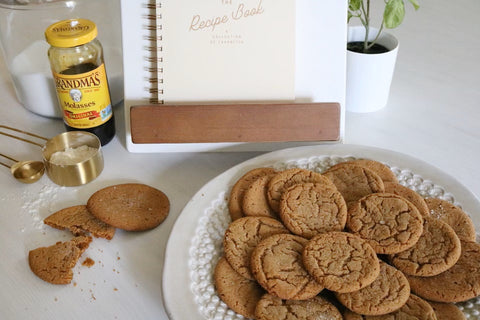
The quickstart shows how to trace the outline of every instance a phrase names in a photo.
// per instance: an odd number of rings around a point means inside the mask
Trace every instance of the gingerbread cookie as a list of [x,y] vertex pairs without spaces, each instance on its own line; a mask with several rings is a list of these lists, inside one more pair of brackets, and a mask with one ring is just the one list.
[[444,272],[432,277],[420,277],[407,275],[412,291],[419,296],[430,301],[443,302],[458,302],[465,301],[480,295],[480,244],[473,242],[462,242],[462,252],[460,257],[456,264]]
[[366,315],[381,315],[390,313],[402,307],[406,302],[410,294],[410,288],[407,278],[399,271],[393,267],[383,262],[380,262],[380,272],[378,277],[369,285],[357,291],[346,293],[337,293],[336,296],[341,303],[350,310],[356,313]]
[[129,183],[110,186],[97,191],[88,199],[87,208],[92,214],[100,220],[111,226],[125,230],[132,231],[141,231],[154,228],[164,221],[168,215],[170,207],[169,199],[163,192],[159,190],[144,184]]
[[446,303],[429,301],[428,303],[432,306],[434,312],[437,317],[437,320],[465,320],[465,314],[453,303]]
[[398,183],[398,180],[394,172],[387,165],[375,160],[367,159],[357,159],[353,160],[342,162],[330,168],[336,168],[343,165],[351,165],[349,164],[360,166],[368,169],[376,173],[381,178],[384,183],[389,182]]
[[460,241],[452,228],[446,223],[431,217],[426,217],[424,220],[423,232],[416,244],[412,247],[406,250],[391,256],[390,261],[393,265],[406,274],[416,276],[433,276],[442,273],[454,265],[460,257],[461,251],[461,245]]
[[269,294],[265,294],[258,303],[255,312],[256,320],[277,320],[281,319],[296,320],[322,319],[335,320],[343,320],[342,315],[334,305],[325,299],[319,296],[306,300],[283,300],[275,296]]
[[303,259],[305,267],[315,280],[329,290],[337,292],[351,292],[359,290],[369,285],[378,277],[380,270],[380,266],[379,261],[373,249],[366,241],[355,235],[344,232],[329,232],[313,237],[307,244],[303,252]]
[[368,316],[361,315],[347,309],[343,312],[343,319],[346,320],[359,320],[368,319]]
[[70,283],[73,277],[73,268],[84,251],[88,248],[92,238],[88,236],[78,236],[69,241],[60,242],[48,247],[41,247],[30,251],[28,257],[29,265],[33,273],[43,280],[53,284],[66,284]]
[[295,300],[303,300],[315,297],[323,288],[320,284],[315,281],[305,268],[302,261],[302,252],[308,240],[298,236],[289,234],[276,234],[262,240],[252,252],[251,261],[251,268],[256,280],[267,292],[276,296],[282,299]]
[[280,203],[281,197],[283,193],[287,188],[291,186],[299,183],[310,182],[314,182],[325,184],[331,184],[331,182],[325,177],[319,173],[310,170],[298,168],[291,168],[283,171],[273,176],[269,183],[267,192],[267,196],[270,206],[275,212],[279,212],[280,208]]
[[101,237],[109,240],[112,239],[115,233],[115,228],[99,220],[88,211],[86,205],[77,205],[60,210],[52,214],[44,219],[44,223],[54,228],[61,229],[61,230],[66,229],[70,230],[75,236],[84,235],[87,233],[91,233],[95,237]]
[[432,307],[438,320],[465,320],[466,318],[464,314],[455,304],[451,303],[446,303],[432,302],[430,301],[429,303]]
[[225,254],[227,260],[235,271],[247,279],[253,280],[255,276],[251,273],[250,262],[250,257],[253,250],[261,240],[272,235],[280,233],[289,233],[288,229],[285,228],[282,223],[272,218],[266,217],[243,217],[232,222],[226,230],[223,242]]
[[260,177],[251,183],[245,191],[243,199],[242,206],[243,212],[245,216],[265,216],[274,218],[278,218],[278,216],[270,207],[267,197],[267,190],[268,184],[273,175],[274,174],[268,174]]
[[423,219],[414,205],[407,200],[397,195],[386,193],[376,193],[364,197],[349,208],[346,227],[351,232],[366,240],[374,249],[377,254],[394,254],[405,250],[413,246],[419,239],[423,231]]
[[309,239],[320,233],[332,231],[340,231],[344,229],[347,217],[347,209],[346,204],[342,196],[334,186],[328,184],[314,183],[302,183],[290,187],[283,193],[280,203],[280,218],[288,229],[293,233]]
[[430,215],[436,218],[445,222],[453,228],[457,234],[461,241],[476,241],[476,236],[475,227],[470,217],[460,208],[445,200],[437,198],[426,198],[425,201],[430,211]]
[[236,273],[224,257],[222,257],[217,264],[214,271],[214,284],[220,298],[228,307],[237,313],[247,318],[254,318],[256,305],[264,293],[263,289],[254,281],[247,279]]
[[[438,320],[436,319],[432,309],[427,302],[418,297],[414,295],[410,295],[406,303],[399,309],[391,313],[383,315],[372,316],[366,315],[361,315],[353,312],[349,310],[345,311],[343,315],[345,320],[405,320],[409,319],[422,320]],[[450,320],[459,320],[463,318],[447,318]]]
[[419,194],[413,190],[409,188],[398,183],[384,182],[385,190],[386,193],[392,193],[400,196],[406,199],[416,206],[420,214],[424,217],[429,216],[430,212],[426,203],[423,197]]
[[233,186],[230,192],[228,203],[228,207],[230,216],[232,221],[233,221],[244,216],[242,205],[243,199],[245,192],[250,184],[258,178],[265,175],[271,174],[277,172],[272,168],[263,167],[261,168],[256,168],[249,171],[239,178]]
[[329,179],[333,183],[344,198],[348,207],[364,196],[374,193],[384,192],[384,185],[382,179],[373,171],[367,168],[351,164],[346,164],[328,169],[323,175]]
[[[355,313],[352,311],[347,309],[342,313],[343,315],[343,319],[346,320],[359,320],[368,319],[369,317],[370,316],[366,316]],[[377,315],[376,317],[378,317]]]
[[437,320],[434,310],[428,302],[413,294],[411,294],[405,305],[397,311],[390,315],[397,319],[407,319],[430,320]]

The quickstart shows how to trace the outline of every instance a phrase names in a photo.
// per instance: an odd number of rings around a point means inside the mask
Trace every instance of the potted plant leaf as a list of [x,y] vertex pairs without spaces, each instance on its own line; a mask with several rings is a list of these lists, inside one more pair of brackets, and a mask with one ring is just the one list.
[[[346,109],[354,112],[371,112],[383,108],[387,103],[398,50],[398,40],[391,34],[384,31],[384,29],[394,29],[402,23],[405,15],[405,0],[349,0],[348,15],[348,23],[353,19],[358,19],[362,25],[356,26],[350,26],[348,30],[347,47],[347,73],[346,96]],[[371,2],[375,5],[383,5],[383,14],[378,28],[372,26],[372,11]],[[419,7],[418,0],[408,0],[413,6],[416,11]],[[375,13],[379,11],[376,7]]]

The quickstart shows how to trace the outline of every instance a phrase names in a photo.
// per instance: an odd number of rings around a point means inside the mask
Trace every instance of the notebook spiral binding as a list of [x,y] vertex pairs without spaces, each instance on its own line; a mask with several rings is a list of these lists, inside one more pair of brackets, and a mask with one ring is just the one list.
[[148,32],[143,36],[144,46],[144,52],[148,54],[143,57],[145,63],[144,68],[145,74],[149,76],[144,77],[145,85],[145,91],[149,96],[145,98],[152,104],[163,104],[164,100],[160,98],[163,94],[163,90],[162,86],[163,82],[163,69],[161,65],[164,59],[157,54],[163,50],[161,42],[162,38],[162,33],[161,14],[159,10],[161,7],[161,0],[148,0],[142,5],[143,11],[142,20],[144,21],[143,28]]

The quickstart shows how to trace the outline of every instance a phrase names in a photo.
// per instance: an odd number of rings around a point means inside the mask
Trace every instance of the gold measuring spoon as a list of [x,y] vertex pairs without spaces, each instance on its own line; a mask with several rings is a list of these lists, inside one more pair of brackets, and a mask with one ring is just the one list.
[[35,161],[31,160],[23,161],[19,161],[0,153],[0,157],[1,156],[15,162],[14,164],[10,166],[2,162],[0,164],[10,169],[11,172],[15,179],[23,183],[27,183],[28,184],[33,183],[39,180],[43,175],[45,171],[45,164],[41,161]]
[[[12,166],[9,165],[0,161],[0,164],[10,169],[11,172],[15,179],[21,182],[26,183],[33,183],[39,180],[43,175],[45,171],[45,166],[44,162],[40,161],[26,160],[28,161],[19,161],[6,155],[0,153],[0,156],[15,162]],[[0,128],[4,128],[35,137],[47,141],[48,139],[31,133],[4,125],[0,125]],[[9,134],[4,132],[0,132],[0,134],[16,139],[36,145],[42,147],[43,145],[30,140],[24,139],[14,135]]]

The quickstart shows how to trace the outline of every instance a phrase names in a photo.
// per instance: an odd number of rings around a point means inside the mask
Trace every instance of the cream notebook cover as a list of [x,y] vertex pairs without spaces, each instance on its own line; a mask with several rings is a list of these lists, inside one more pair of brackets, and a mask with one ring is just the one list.
[[164,82],[159,84],[159,100],[169,104],[195,102],[260,101],[293,101],[295,96],[295,0],[157,0],[157,55],[159,59],[158,78]]

